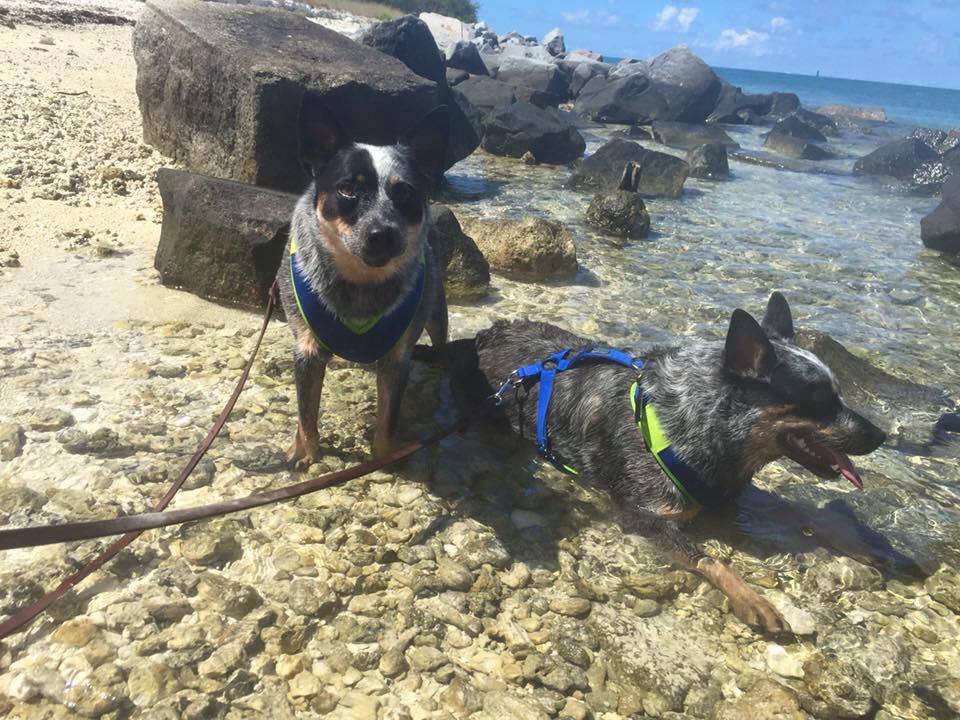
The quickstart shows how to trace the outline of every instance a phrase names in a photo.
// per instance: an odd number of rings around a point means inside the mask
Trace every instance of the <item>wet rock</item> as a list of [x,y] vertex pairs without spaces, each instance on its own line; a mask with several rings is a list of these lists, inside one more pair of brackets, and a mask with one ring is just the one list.
[[944,565],[924,582],[924,587],[931,597],[949,608],[955,613],[960,615],[960,572],[948,566]]
[[440,701],[457,717],[465,717],[479,710],[483,707],[484,694],[470,684],[464,678],[456,677],[440,695]]
[[843,658],[829,653],[817,653],[805,662],[803,668],[804,673],[803,682],[807,692],[801,694],[801,701],[804,709],[818,717],[860,718],[866,716],[874,706],[870,691],[871,684],[863,669],[854,658]]
[[941,155],[960,147],[960,135],[956,134],[951,134],[939,129],[921,128],[915,128],[907,137],[921,140],[937,153]]
[[347,692],[340,701],[340,706],[350,710],[350,716],[351,720],[377,720],[381,702],[378,698],[357,690],[352,689]]
[[867,566],[847,557],[835,557],[826,562],[817,562],[807,573],[805,580],[825,594],[843,591],[877,589],[883,587],[883,577],[877,569]]
[[438,564],[437,572],[437,576],[443,586],[448,589],[462,591],[468,590],[473,584],[474,580],[473,575],[465,565],[456,562],[447,558],[441,558]]
[[633,613],[642,618],[653,617],[659,614],[661,610],[660,604],[655,600],[647,598],[637,599],[633,607]]
[[529,700],[518,697],[507,691],[494,691],[485,693],[483,699],[483,711],[490,717],[499,720],[549,720],[549,715],[535,703]]
[[741,720],[745,718],[763,718],[771,720],[805,720],[806,715],[801,709],[797,696],[792,690],[769,679],[761,678],[748,691],[734,700],[729,700],[714,707],[710,720]]
[[474,238],[483,255],[488,261],[493,272],[513,279],[531,281],[572,277],[577,272],[576,246],[568,230],[560,222],[539,218],[529,218],[521,220],[465,220],[463,224],[467,234]]
[[939,205],[921,220],[921,238],[924,245],[932,249],[950,253],[960,253],[960,173],[947,181],[944,185],[942,191],[942,199]]
[[805,121],[795,113],[783,118],[776,122],[773,127],[772,132],[791,137],[822,142],[826,142],[826,136],[815,126],[811,123]]
[[60,625],[51,635],[52,641],[74,647],[83,647],[103,633],[89,618],[73,618]]
[[564,598],[557,598],[550,601],[549,606],[550,610],[560,615],[582,618],[590,614],[592,607],[591,602],[583,598],[573,597],[568,597]]
[[518,102],[492,110],[485,118],[482,148],[493,154],[519,158],[530,151],[539,163],[563,164],[581,157],[586,146],[581,134],[557,113],[539,108],[529,102]]
[[309,578],[297,578],[291,582],[287,603],[292,611],[307,617],[328,617],[337,606],[337,597],[327,583]]
[[690,167],[689,176],[696,178],[715,180],[728,178],[730,173],[726,146],[718,143],[709,143],[693,147],[687,154],[687,162]]
[[627,162],[635,163],[637,169],[631,175],[630,188],[645,196],[679,198],[690,168],[685,161],[674,156],[645,149],[636,142],[615,138],[605,144],[592,155],[580,161],[568,180],[570,186],[577,189],[593,189],[610,191],[621,186]]
[[727,147],[739,147],[739,143],[735,142],[726,132],[716,126],[666,121],[657,121],[652,124],[652,132],[654,139],[665,145],[686,149],[709,143],[715,143]]
[[768,668],[779,676],[789,678],[802,678],[804,675],[802,653],[792,653],[782,646],[775,643],[769,643],[765,655],[765,661]]
[[834,157],[833,153],[815,143],[800,138],[782,134],[775,131],[767,135],[763,145],[772,152],[792,158],[815,161],[825,160]]
[[154,263],[164,284],[184,289],[205,298],[227,301],[251,308],[261,307],[276,276],[286,242],[291,213],[298,198],[293,195],[172,169],[164,168],[157,174],[164,210],[162,229]]
[[559,718],[567,718],[570,720],[587,720],[590,716],[590,711],[588,706],[580,700],[570,697],[566,701],[560,712]]
[[134,705],[143,708],[155,705],[159,700],[172,694],[180,689],[180,683],[173,669],[157,662],[148,661],[135,664],[131,669],[127,681],[127,693],[130,700]]
[[237,527],[235,523],[228,521],[208,523],[203,521],[183,526],[179,532],[182,556],[194,565],[206,565],[219,566],[236,559],[241,555],[242,550],[237,538]]
[[699,579],[693,574],[680,571],[673,571],[664,573],[634,574],[623,576],[622,581],[625,589],[633,595],[641,599],[663,600],[675,597],[681,592],[693,590],[699,583]]
[[39,432],[46,432],[58,430],[74,425],[75,419],[69,412],[55,408],[47,407],[35,409],[25,415],[23,421],[31,430]]
[[450,662],[449,658],[442,652],[435,648],[427,646],[410,648],[407,653],[407,658],[412,668],[420,672],[430,672]]
[[20,455],[24,442],[24,433],[23,429],[20,425],[11,423],[0,423],[0,461],[9,461]]
[[922,141],[916,138],[912,138],[890,142],[884,145],[856,161],[853,170],[855,174],[889,176],[904,181],[912,181],[916,172],[924,163],[938,161],[939,155]]
[[76,454],[87,454],[108,457],[124,457],[133,453],[134,449],[122,442],[116,432],[108,428],[101,428],[89,434],[74,427],[69,427],[62,430],[57,434],[56,438],[68,452]]
[[650,218],[643,201],[637,193],[623,190],[619,190],[611,193],[603,193],[595,195],[586,212],[586,222],[606,234],[623,238],[643,238],[647,236],[650,226]]
[[510,570],[501,575],[501,582],[506,586],[512,589],[516,589],[524,587],[529,583],[531,576],[530,570],[524,562],[517,562],[512,566]]
[[132,40],[138,71],[137,82],[145,141],[194,171],[291,192],[301,191],[306,179],[300,163],[298,136],[299,114],[304,95],[329,108],[357,141],[391,144],[437,104],[437,86],[411,72],[401,62],[311,22],[299,14],[271,8],[217,3],[192,3],[179,0],[154,0],[142,11]]
[[0,486],[0,517],[5,518],[16,513],[33,513],[44,507],[49,499],[41,493],[21,485],[12,486]]
[[857,107],[836,103],[832,103],[815,108],[815,112],[836,119],[845,119],[864,120],[879,123],[885,123],[888,121],[887,116],[883,108],[877,107]]
[[581,668],[585,669],[589,667],[592,661],[590,654],[586,648],[581,643],[574,639],[569,637],[561,637],[555,642],[554,647],[557,652],[563,659],[572,664]]
[[431,206],[432,222],[430,242],[441,271],[447,300],[475,300],[485,296],[489,292],[490,274],[490,266],[473,239],[464,233],[460,224],[453,212],[445,206],[437,204]]

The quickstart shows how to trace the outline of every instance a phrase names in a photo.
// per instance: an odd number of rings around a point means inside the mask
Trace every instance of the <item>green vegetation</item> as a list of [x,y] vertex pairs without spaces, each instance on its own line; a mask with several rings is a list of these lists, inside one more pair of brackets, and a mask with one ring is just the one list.
[[478,4],[469,0],[382,0],[382,2],[406,13],[418,14],[422,12],[433,12],[458,18],[465,22],[477,22],[477,16]]

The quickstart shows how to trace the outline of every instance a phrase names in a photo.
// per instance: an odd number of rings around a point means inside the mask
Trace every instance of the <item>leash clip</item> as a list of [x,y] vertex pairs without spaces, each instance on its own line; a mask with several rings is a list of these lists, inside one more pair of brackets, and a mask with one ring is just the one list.
[[519,377],[517,371],[513,371],[501,385],[497,391],[490,396],[491,401],[492,400],[495,407],[501,407],[504,401],[504,397],[511,388],[515,388],[522,383],[522,378]]

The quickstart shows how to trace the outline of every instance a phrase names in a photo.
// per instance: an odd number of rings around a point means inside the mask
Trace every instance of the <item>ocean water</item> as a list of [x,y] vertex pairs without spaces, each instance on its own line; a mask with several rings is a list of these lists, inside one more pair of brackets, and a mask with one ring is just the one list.
[[803,104],[811,109],[829,103],[840,103],[855,106],[883,107],[892,123],[946,129],[960,127],[960,90],[794,74],[715,67],[715,72],[722,78],[748,92],[763,93],[778,91],[796,93]]

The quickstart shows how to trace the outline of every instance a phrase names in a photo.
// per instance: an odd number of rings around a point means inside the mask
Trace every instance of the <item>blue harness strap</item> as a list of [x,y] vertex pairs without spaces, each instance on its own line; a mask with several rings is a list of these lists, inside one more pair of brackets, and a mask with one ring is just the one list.
[[411,289],[397,305],[388,313],[378,317],[356,320],[341,319],[325,306],[302,273],[293,250],[290,255],[290,267],[293,291],[302,317],[318,342],[333,354],[353,362],[368,364],[377,361],[388,353],[405,333],[418,309],[423,295],[426,271],[426,263],[421,258],[417,277]]
[[546,360],[519,368],[514,374],[520,381],[531,380],[535,382],[539,379],[540,386],[538,394],[536,431],[538,452],[560,471],[569,474],[577,474],[576,470],[561,461],[551,450],[547,430],[549,406],[556,374],[564,371],[587,359],[594,359],[611,362],[637,370],[643,367],[643,361],[616,349],[602,347],[586,349],[568,357],[572,351],[568,349],[561,350],[553,354]]
[[[649,395],[642,394],[639,382],[634,382],[630,397],[638,427],[641,431],[647,448],[663,471],[685,497],[696,506],[717,506],[728,502],[732,496],[706,483],[700,475],[678,455],[671,445],[661,425]],[[577,474],[576,470],[563,462],[551,449],[548,434],[549,407],[556,375],[588,359],[610,362],[639,371],[644,367],[643,361],[621,351],[603,347],[580,351],[571,355],[572,350],[566,349],[555,352],[545,360],[519,368],[513,375],[519,382],[539,382],[536,428],[538,452],[557,469],[568,474]],[[495,396],[499,397],[510,384],[509,380]]]

